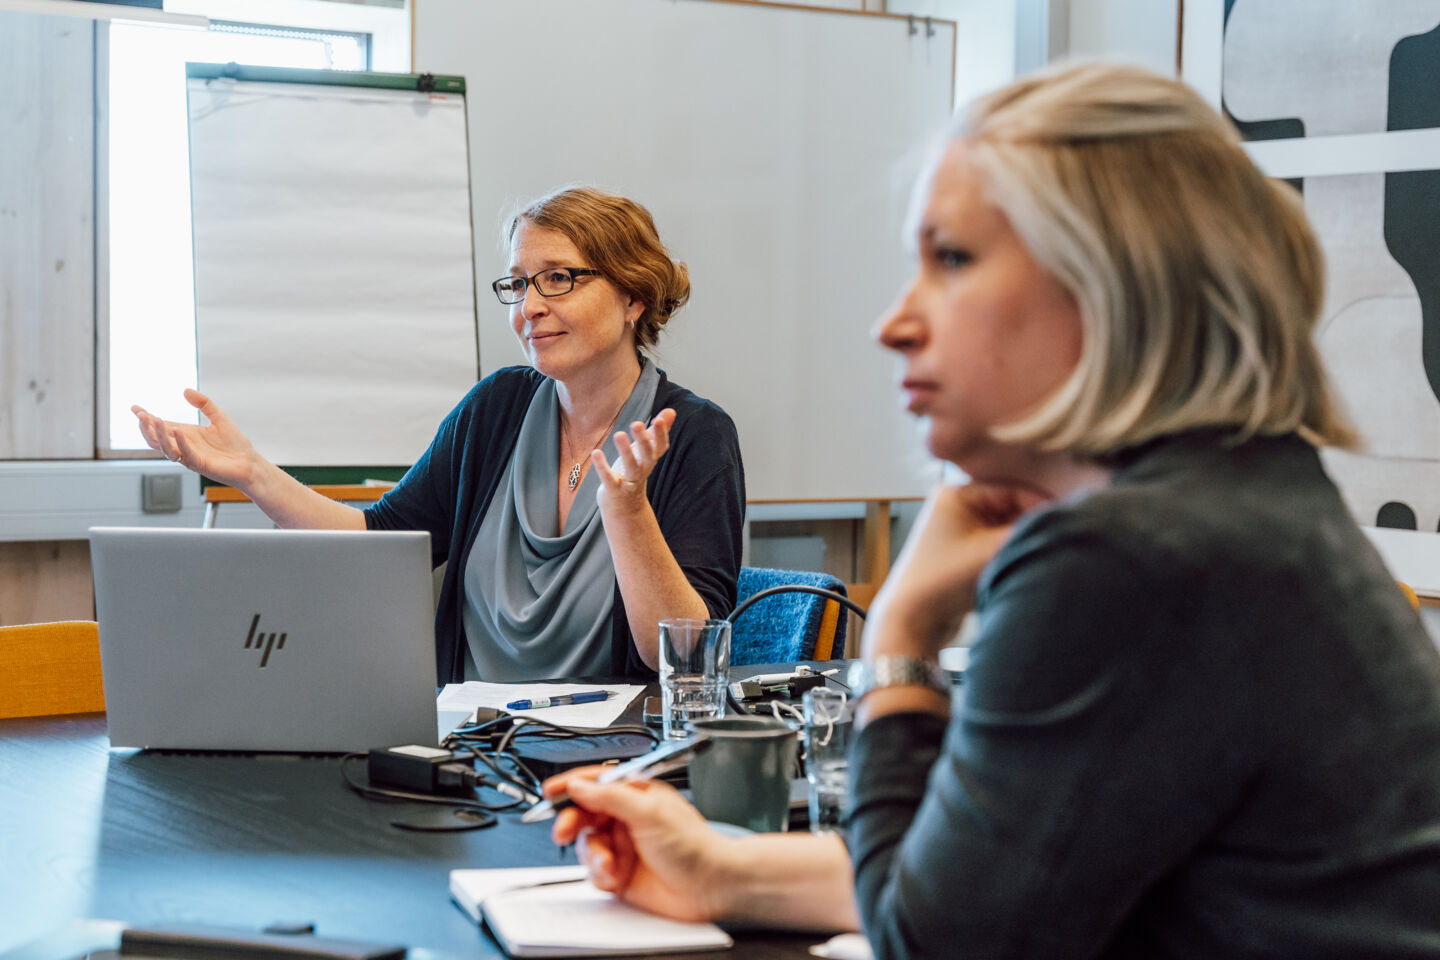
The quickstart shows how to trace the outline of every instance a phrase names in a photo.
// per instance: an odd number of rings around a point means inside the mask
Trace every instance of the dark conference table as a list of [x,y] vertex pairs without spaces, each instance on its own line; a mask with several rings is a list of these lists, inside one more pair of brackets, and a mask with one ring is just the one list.
[[[140,926],[186,922],[260,929],[275,922],[313,922],[319,935],[420,947],[443,958],[497,958],[505,955],[448,897],[448,873],[453,868],[552,865],[563,862],[545,824],[521,825],[518,812],[501,814],[497,827],[458,833],[417,833],[393,828],[390,819],[423,809],[420,805],[367,801],[345,787],[336,757],[277,755],[189,755],[109,749],[103,714],[0,721],[0,956],[42,936],[47,939],[78,918],[100,918]],[[801,958],[826,936],[734,931],[737,946],[727,955],[739,958]],[[355,761],[354,770],[363,779],[364,765]]]

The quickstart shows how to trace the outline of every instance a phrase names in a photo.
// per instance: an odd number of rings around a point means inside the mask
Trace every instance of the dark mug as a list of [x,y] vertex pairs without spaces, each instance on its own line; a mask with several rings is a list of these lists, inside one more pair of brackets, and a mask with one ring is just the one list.
[[784,722],[769,718],[732,716],[691,721],[694,731],[713,740],[711,746],[691,760],[689,777],[694,805],[707,819],[738,825],[760,832],[784,831],[788,826],[790,787],[797,756],[797,732]]

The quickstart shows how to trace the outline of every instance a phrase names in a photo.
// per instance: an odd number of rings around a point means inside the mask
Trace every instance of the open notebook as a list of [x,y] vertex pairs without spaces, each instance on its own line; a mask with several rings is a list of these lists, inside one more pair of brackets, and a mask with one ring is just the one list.
[[664,953],[727,949],[733,945],[730,937],[715,924],[679,922],[639,910],[588,884],[584,866],[496,869],[459,869],[450,872],[450,891],[456,903],[478,922],[484,921],[507,953],[517,957],[574,957]]

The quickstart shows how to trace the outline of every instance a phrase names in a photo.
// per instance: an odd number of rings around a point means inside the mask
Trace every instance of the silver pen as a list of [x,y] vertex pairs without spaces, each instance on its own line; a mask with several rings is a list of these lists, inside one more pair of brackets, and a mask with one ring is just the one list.
[[[664,744],[645,754],[602,771],[596,778],[596,783],[611,783],[655,778],[684,766],[697,755],[710,747],[712,740],[702,735],[696,735],[685,739]],[[573,804],[567,793],[562,793],[551,798],[545,799],[534,805],[521,816],[521,821],[527,823],[543,821],[552,818],[560,811]]]

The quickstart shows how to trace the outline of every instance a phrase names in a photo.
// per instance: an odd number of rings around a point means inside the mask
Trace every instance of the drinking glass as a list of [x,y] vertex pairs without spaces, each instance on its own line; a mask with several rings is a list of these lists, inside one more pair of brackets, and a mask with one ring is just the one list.
[[803,699],[805,769],[809,787],[809,819],[811,831],[816,833],[843,832],[848,781],[848,762],[847,753],[853,716],[846,696],[843,692],[827,687],[815,687],[805,692]]
[[724,620],[688,618],[660,620],[659,624],[660,681],[662,692],[662,728],[665,739],[679,739],[687,736],[689,721],[723,716],[730,650],[730,623]]

